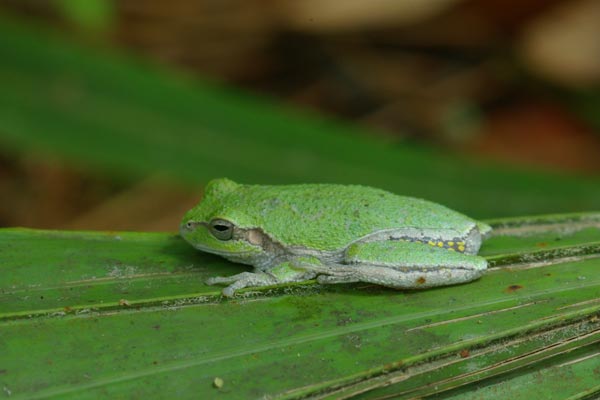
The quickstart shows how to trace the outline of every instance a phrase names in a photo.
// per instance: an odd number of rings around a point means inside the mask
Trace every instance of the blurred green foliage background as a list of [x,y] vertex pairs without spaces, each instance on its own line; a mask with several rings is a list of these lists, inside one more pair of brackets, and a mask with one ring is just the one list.
[[215,2],[182,0],[160,1],[0,0],[0,169],[0,225],[77,229],[174,230],[182,213],[199,199],[204,182],[213,177],[224,176],[250,183],[334,182],[370,184],[404,194],[436,200],[476,217],[488,218],[515,215],[593,210],[600,204],[600,125],[599,106],[600,56],[593,50],[599,33],[600,6],[595,1],[479,1],[363,2],[260,0]]

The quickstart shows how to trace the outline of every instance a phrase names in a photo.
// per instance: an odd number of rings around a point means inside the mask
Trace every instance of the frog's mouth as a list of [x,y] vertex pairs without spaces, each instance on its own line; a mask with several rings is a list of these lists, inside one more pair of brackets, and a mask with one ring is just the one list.
[[235,234],[230,240],[221,240],[216,238],[206,229],[198,229],[198,225],[206,226],[205,224],[199,223],[191,229],[187,224],[180,225],[180,236],[191,245],[195,248],[201,251],[222,256],[228,258],[243,258],[250,259],[265,252],[260,243],[256,243],[249,239],[248,235],[243,231]]
[[212,248],[201,244],[195,243],[190,243],[195,249],[205,252],[218,255],[225,257],[234,256],[239,256],[257,254],[258,250],[224,250]]
[[[266,252],[260,246],[254,246],[249,249],[243,249],[229,250],[219,249],[196,243],[197,244],[191,243],[194,248],[204,252],[217,255],[233,262],[255,266],[260,265],[266,260],[270,259]],[[239,241],[241,245],[248,246],[248,243],[243,241]]]

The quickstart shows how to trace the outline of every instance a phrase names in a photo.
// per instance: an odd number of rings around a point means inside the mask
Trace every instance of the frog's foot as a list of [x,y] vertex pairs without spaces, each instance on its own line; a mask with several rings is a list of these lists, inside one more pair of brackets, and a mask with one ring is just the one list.
[[223,284],[231,284],[222,290],[222,294],[227,297],[233,297],[237,290],[248,287],[259,287],[272,285],[278,283],[277,278],[262,272],[257,273],[247,272],[242,273],[226,277],[213,277],[206,280],[206,285]]
[[241,273],[226,277],[220,276],[207,278],[205,281],[206,285],[225,284],[232,283],[238,280],[247,278],[249,274],[250,275],[254,275],[254,273],[248,272],[245,272]]
[[317,276],[315,272],[305,270],[299,264],[315,261],[308,258],[299,258],[298,260],[294,260],[276,265],[265,272],[258,270],[254,272],[245,272],[227,277],[213,277],[206,280],[206,284],[210,285],[217,284],[231,284],[221,291],[225,297],[233,297],[236,291],[243,288],[271,286],[279,283],[298,282],[311,279]]
[[351,283],[360,282],[361,280],[360,276],[355,275],[350,273],[343,275],[319,275],[317,278],[317,282],[320,284],[330,284],[347,283]]

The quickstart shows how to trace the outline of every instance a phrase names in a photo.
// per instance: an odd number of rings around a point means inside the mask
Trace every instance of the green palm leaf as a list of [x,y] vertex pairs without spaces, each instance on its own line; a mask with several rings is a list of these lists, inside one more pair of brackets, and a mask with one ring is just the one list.
[[[600,366],[600,301],[600,213],[492,221],[497,231],[481,250],[494,266],[479,282],[425,291],[396,291],[365,284],[320,287],[313,282],[243,292],[234,300],[223,300],[216,289],[202,283],[207,276],[235,273],[246,268],[196,251],[174,234],[65,232],[7,229],[0,231],[2,294],[0,302],[3,384],[15,396],[30,398],[119,396],[123,397],[164,396],[175,393],[186,398],[210,398],[221,392],[233,398],[302,398],[306,396],[379,398],[391,395],[411,398],[443,392],[448,396],[496,393],[488,388],[499,385],[515,399],[547,383],[549,391],[558,370],[578,377],[560,390],[563,397],[599,391],[593,366]],[[214,378],[223,379],[222,388],[213,387]],[[520,381],[517,392],[505,382]]]

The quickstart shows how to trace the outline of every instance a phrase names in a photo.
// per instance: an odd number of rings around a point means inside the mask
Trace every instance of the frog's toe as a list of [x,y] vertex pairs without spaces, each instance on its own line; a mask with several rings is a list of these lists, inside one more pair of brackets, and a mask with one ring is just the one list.
[[210,277],[205,280],[205,284],[208,285],[212,285],[225,283],[229,283],[233,282],[234,280],[232,281],[230,278],[232,277]]
[[227,277],[214,277],[207,279],[206,283],[207,285],[218,284],[231,284],[223,290],[223,296],[232,297],[237,290],[249,287],[261,287],[275,284],[279,282],[275,277],[262,273],[243,272],[242,273]]
[[221,290],[224,297],[234,297],[236,290],[245,287],[245,281],[239,280],[231,279],[231,277],[213,277],[208,279],[204,282],[208,285],[223,284],[227,284],[232,283],[228,286]]
[[257,279],[258,274],[250,272],[243,272],[241,273],[225,277],[220,276],[208,278],[205,282],[207,285],[222,284],[229,284],[234,283],[241,280],[244,281],[253,281]]
[[347,283],[358,282],[359,280],[358,278],[352,275],[321,275],[317,277],[317,279],[318,283],[323,284],[328,284]]
[[236,289],[231,286],[225,287],[222,291],[223,296],[230,298],[234,297]]

